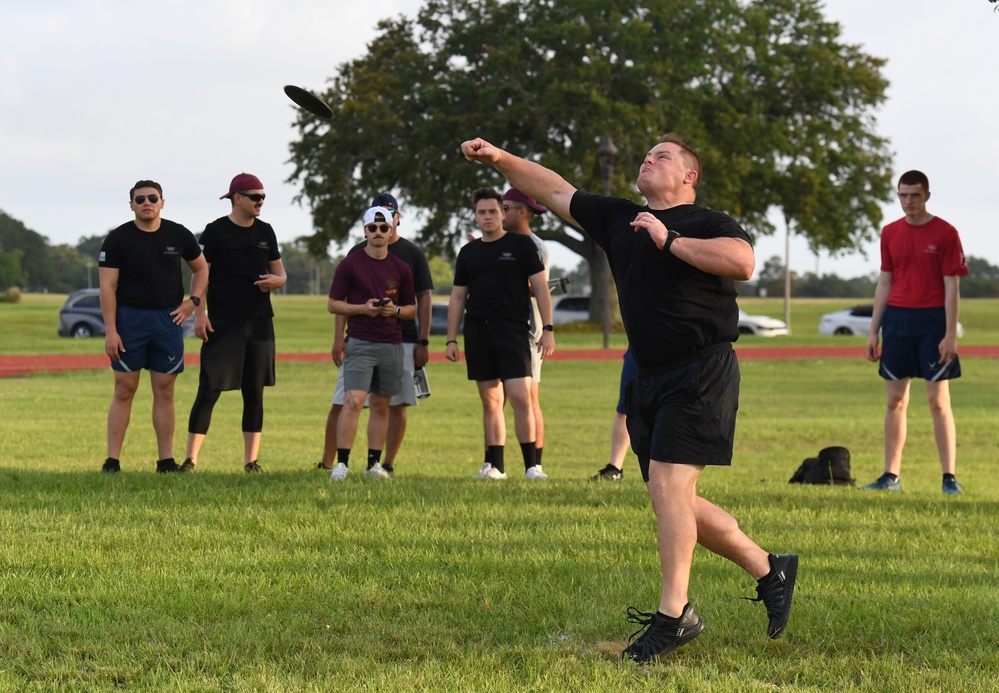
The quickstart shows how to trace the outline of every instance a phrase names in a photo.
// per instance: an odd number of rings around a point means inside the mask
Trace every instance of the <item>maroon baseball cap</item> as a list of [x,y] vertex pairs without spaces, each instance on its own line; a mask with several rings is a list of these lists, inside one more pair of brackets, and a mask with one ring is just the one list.
[[230,184],[228,193],[223,195],[219,199],[231,198],[233,194],[253,190],[261,190],[265,188],[262,183],[256,176],[244,172],[237,175],[233,178]]
[[541,205],[535,200],[519,190],[515,188],[510,188],[503,196],[503,201],[509,201],[523,203],[535,213],[540,215],[546,212],[547,208]]

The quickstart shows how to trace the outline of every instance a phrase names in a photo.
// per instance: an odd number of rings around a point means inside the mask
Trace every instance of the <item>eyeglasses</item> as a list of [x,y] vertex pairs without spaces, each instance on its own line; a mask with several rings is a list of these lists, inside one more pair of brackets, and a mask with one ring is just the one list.
[[134,203],[138,205],[144,204],[147,199],[152,204],[156,204],[161,198],[156,194],[151,194],[149,195],[136,195],[133,200]]
[[391,228],[388,224],[370,224],[365,226],[365,230],[371,233],[382,233],[386,234],[390,232]]
[[516,205],[504,205],[502,209],[505,212],[509,212],[512,210],[521,210],[526,208],[524,206]]
[[267,194],[259,193],[249,193],[239,192],[238,194],[249,199],[254,202],[261,202],[265,200]]

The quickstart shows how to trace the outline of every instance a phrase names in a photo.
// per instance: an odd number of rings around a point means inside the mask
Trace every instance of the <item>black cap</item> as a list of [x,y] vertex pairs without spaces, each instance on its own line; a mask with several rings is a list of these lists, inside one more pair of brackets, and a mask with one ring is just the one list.
[[399,207],[396,198],[390,193],[385,192],[379,194],[374,197],[371,203],[371,206],[381,206],[389,208],[394,211],[398,211]]

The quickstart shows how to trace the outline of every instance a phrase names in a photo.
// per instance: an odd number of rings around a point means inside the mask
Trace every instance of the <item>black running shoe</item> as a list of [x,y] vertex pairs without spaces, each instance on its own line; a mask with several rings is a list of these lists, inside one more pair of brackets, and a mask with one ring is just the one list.
[[771,568],[770,573],[757,581],[757,599],[744,598],[751,601],[762,601],[766,608],[769,621],[767,634],[772,640],[780,637],[786,625],[791,607],[792,599],[799,559],[797,555],[790,554],[784,555],[769,554],[768,558]]
[[107,458],[103,464],[102,468],[102,472],[111,474],[120,472],[120,461],[117,459]]
[[191,458],[187,458],[180,467],[179,471],[183,473],[190,473],[195,471],[196,465]]
[[382,463],[382,469],[390,475],[388,476],[394,476],[394,465],[387,463]]
[[253,461],[244,465],[244,471],[247,473],[259,473],[263,472],[263,468],[258,465],[257,461]]
[[623,471],[610,464],[608,464],[590,479],[593,481],[610,480],[621,480],[623,477]]
[[323,462],[319,462],[317,465],[317,469],[328,472],[331,472],[334,467],[327,467]]
[[[635,636],[642,632],[641,628],[629,637],[630,644],[622,653],[622,659],[627,659],[639,664],[645,664],[656,660],[690,641],[702,632],[704,625],[703,619],[687,604],[678,620],[668,618],[659,613],[642,612],[629,606],[627,620],[631,623],[639,624],[646,628],[636,641]],[[676,625],[670,626],[672,620]]]
[[157,473],[172,473],[180,471],[180,466],[175,462],[174,458],[166,458],[157,461]]

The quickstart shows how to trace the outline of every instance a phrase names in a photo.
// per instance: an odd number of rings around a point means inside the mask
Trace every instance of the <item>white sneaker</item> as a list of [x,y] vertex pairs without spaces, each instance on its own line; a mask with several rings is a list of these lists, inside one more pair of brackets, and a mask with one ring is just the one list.
[[379,478],[391,478],[391,475],[382,467],[381,463],[376,463],[369,468],[364,472],[368,476]]
[[540,480],[544,480],[549,478],[542,470],[541,465],[536,465],[529,468],[525,471],[525,478],[527,479]]
[[340,481],[344,480],[349,472],[349,468],[343,463],[338,463],[332,470],[330,476],[330,481]]
[[506,479],[506,474],[498,470],[491,465],[491,463],[485,462],[482,466],[480,470],[474,477],[478,479],[492,479],[497,480]]

